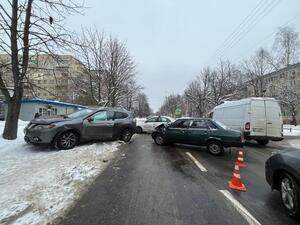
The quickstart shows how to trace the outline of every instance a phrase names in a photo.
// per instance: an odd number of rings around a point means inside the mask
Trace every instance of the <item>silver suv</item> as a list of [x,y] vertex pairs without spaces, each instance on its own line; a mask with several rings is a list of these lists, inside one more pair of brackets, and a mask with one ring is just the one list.
[[39,118],[31,121],[24,130],[25,136],[24,138],[27,143],[34,144],[53,144],[58,149],[70,149],[77,145],[80,142],[94,140],[114,140],[118,139],[129,142],[136,129],[136,123],[130,112],[122,109],[112,108],[97,108],[99,109],[86,108],[67,115],[55,118]]

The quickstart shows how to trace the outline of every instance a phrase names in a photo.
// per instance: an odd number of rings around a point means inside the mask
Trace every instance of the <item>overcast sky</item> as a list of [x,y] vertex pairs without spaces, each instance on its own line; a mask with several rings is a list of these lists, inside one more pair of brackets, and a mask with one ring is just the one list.
[[[240,33],[236,33],[227,43],[222,55],[236,63],[254,53],[255,49],[261,46],[270,46],[273,41],[274,35],[270,35],[279,27],[288,23],[300,31],[300,0],[175,0],[86,0],[87,9],[84,16],[78,15],[70,19],[70,26],[79,31],[81,26],[88,27],[95,27],[126,42],[128,49],[135,58],[137,65],[139,83],[145,87],[145,92],[149,98],[150,105],[155,111],[161,105],[166,95],[173,93],[182,93],[187,85],[199,72],[206,65],[215,65],[220,57],[216,52],[228,37],[244,21],[249,21],[239,28]],[[251,16],[246,18],[252,12]]]

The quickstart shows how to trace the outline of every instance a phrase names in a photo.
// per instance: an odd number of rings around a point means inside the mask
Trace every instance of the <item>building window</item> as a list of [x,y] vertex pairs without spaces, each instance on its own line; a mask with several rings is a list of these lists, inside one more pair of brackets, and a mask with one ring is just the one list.
[[280,78],[284,78],[284,73],[281,73],[280,76]]

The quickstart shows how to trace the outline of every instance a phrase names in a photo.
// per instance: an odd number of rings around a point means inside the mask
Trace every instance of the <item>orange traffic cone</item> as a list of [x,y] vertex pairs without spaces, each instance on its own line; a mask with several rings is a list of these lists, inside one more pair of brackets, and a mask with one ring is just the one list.
[[231,188],[236,190],[245,192],[246,191],[246,187],[245,186],[242,182],[241,180],[239,166],[237,162],[235,162],[235,166],[234,171],[232,178],[228,183],[228,186]]
[[244,157],[243,150],[242,147],[239,151],[238,158],[237,157],[237,162],[239,166],[239,167],[243,168],[247,167],[247,166],[244,161]]

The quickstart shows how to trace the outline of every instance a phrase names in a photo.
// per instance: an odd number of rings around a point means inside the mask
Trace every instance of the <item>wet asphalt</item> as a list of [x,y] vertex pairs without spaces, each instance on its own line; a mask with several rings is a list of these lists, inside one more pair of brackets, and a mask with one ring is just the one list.
[[[236,225],[248,223],[226,198],[218,190],[229,190],[233,195],[261,224],[272,225],[292,225],[300,223],[290,218],[285,212],[280,200],[280,194],[275,191],[271,192],[270,188],[265,180],[264,171],[264,163],[273,151],[284,149],[284,144],[271,143],[265,147],[260,147],[253,143],[247,144],[245,148],[245,159],[248,167],[241,169],[241,177],[248,190],[244,193],[231,191],[227,186],[227,182],[231,177],[238,150],[227,151],[223,156],[217,157],[208,154],[205,148],[180,145],[162,146],[155,145],[150,135],[134,135],[132,143],[122,145],[118,156],[96,180],[78,202],[58,224],[67,225],[186,225],[200,224]],[[190,152],[209,172],[201,172],[185,153]]]

